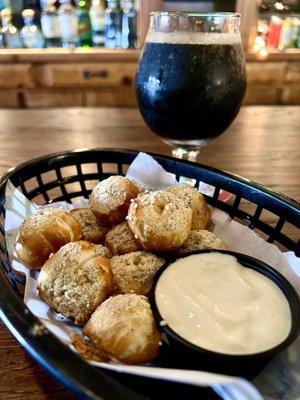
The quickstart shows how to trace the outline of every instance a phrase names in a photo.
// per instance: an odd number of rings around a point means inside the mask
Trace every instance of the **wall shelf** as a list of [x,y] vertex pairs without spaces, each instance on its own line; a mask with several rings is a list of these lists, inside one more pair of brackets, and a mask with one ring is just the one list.
[[[141,51],[137,49],[123,50],[115,50],[91,48],[88,49],[84,48],[66,49],[60,48],[49,48],[47,49],[0,49],[0,64],[16,62],[18,63],[29,62],[41,63],[54,62],[63,62],[65,63],[80,62],[138,62]],[[300,61],[300,49],[289,49],[284,51],[274,50],[270,50],[267,58],[262,60],[258,59],[255,53],[248,52],[245,59],[249,62],[254,61],[261,61],[265,62],[272,61]]]

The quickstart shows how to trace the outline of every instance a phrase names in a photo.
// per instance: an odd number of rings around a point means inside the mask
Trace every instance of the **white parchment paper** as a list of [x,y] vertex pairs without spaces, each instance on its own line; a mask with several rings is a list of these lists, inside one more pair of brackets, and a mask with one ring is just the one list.
[[[275,400],[300,400],[300,337],[287,350],[275,357],[255,380],[251,383],[243,379],[193,370],[180,370],[169,368],[158,368],[151,366],[128,366],[121,364],[113,364],[89,362],[93,365],[112,370],[153,378],[158,378],[200,386],[210,386],[223,398],[227,400],[259,400],[263,398]],[[39,298],[36,279],[38,272],[27,269],[18,259],[14,251],[14,246],[18,230],[22,221],[36,211],[39,207],[31,202],[8,181],[6,189],[6,201],[5,205],[6,213],[5,228],[7,245],[13,268],[26,275],[26,282],[24,302],[33,314],[60,340],[74,351],[70,337],[71,331],[81,331],[72,322],[51,310],[46,303]],[[231,250],[243,253],[261,259],[281,272],[294,286],[300,295],[300,260],[291,252],[283,253],[275,246],[266,242],[245,226],[234,221],[225,213],[217,209],[212,209],[213,231],[228,244]],[[140,153],[128,169],[127,176],[149,189],[158,190],[177,183],[174,175],[168,173],[150,156],[144,153]],[[54,203],[46,207],[62,207],[68,211],[73,208],[87,207],[87,200],[83,199],[73,205],[64,202]],[[203,182],[198,189],[208,194],[212,193],[212,188]]]

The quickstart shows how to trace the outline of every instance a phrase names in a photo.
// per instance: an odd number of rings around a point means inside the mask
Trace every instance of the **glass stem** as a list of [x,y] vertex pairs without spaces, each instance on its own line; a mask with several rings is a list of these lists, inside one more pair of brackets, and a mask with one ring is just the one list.
[[195,149],[191,150],[184,148],[180,147],[172,148],[172,155],[176,158],[177,158],[194,162],[197,162],[198,154],[199,156],[200,149]]

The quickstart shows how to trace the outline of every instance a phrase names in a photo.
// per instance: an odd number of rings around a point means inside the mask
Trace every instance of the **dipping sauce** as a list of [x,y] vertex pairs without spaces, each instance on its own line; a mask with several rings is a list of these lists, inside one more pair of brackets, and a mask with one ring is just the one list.
[[268,278],[262,274],[250,268],[244,267],[232,256],[215,252],[192,255],[178,260],[169,266],[161,275],[156,285],[155,298],[158,309],[165,323],[180,336],[189,342],[205,349],[227,354],[251,354],[267,350],[279,344],[288,336],[291,326],[291,315],[289,303],[280,288]]

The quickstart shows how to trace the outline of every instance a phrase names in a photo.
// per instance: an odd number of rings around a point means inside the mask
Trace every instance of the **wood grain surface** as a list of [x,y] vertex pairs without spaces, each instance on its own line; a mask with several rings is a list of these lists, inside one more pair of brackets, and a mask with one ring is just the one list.
[[[0,49],[0,60],[1,64],[20,63],[53,63],[94,62],[121,62],[125,63],[130,62],[138,62],[141,50],[139,49],[120,49],[92,48],[74,48],[70,49],[60,48],[28,49],[23,48],[21,49]],[[276,49],[270,49],[267,61],[299,61],[299,57],[300,53],[299,49],[286,49],[284,52]],[[246,61],[256,61],[259,59],[255,53],[246,52]],[[263,59],[259,61],[263,64],[267,60]],[[153,0],[159,4],[160,0]],[[146,4],[147,9],[150,6]]]
[[[76,148],[99,147],[121,148],[134,149],[169,154],[169,148],[158,139],[145,125],[136,109],[116,109],[73,108],[67,109],[32,110],[0,110],[0,173],[23,161],[49,153]],[[199,161],[205,164],[232,172],[256,181],[273,189],[300,200],[300,107],[260,106],[249,106],[243,108],[231,127],[222,135],[202,150]],[[68,400],[74,398],[49,377],[25,352],[4,326],[0,325],[0,400],[20,399],[30,400],[61,399]]]

